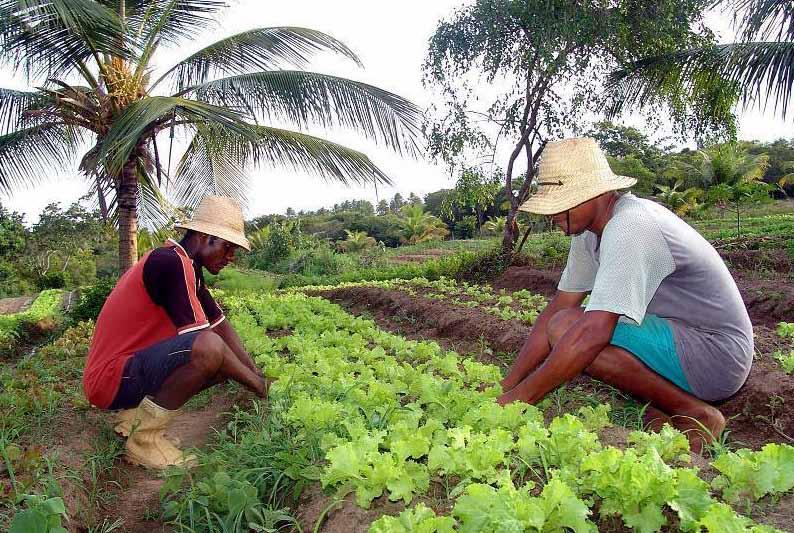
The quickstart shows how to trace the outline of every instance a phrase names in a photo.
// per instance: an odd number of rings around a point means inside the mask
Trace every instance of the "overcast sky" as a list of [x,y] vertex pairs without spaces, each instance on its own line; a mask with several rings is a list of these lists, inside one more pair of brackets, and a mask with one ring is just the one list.
[[[161,65],[165,67],[194,51],[222,37],[256,27],[292,25],[321,30],[341,40],[356,52],[365,64],[363,69],[329,55],[320,56],[311,66],[312,70],[360,80],[394,92],[424,107],[430,104],[430,95],[421,84],[421,66],[426,53],[427,41],[441,18],[447,17],[463,2],[450,0],[404,0],[400,2],[374,2],[370,0],[291,0],[287,2],[263,2],[259,0],[241,0],[226,12],[218,31],[180,50],[170,50],[160,55]],[[374,187],[346,187],[292,171],[266,169],[252,172],[247,218],[269,213],[283,213],[288,206],[296,210],[318,208],[349,199],[365,198],[375,203]],[[453,185],[454,181],[443,166],[420,160],[404,159],[372,144],[349,132],[311,130],[312,133],[363,151],[394,180],[394,188],[379,187],[380,198],[390,198],[395,192],[423,194]],[[43,207],[51,202],[60,201],[65,207],[87,192],[87,184],[77,176],[76,168],[53,169],[53,179],[44,186],[0,196],[0,202],[9,209],[24,213],[28,223],[34,223]],[[771,141],[781,137],[791,137],[791,120],[786,122],[755,110],[740,113],[740,138]],[[718,31],[722,41],[731,41],[733,36],[727,15],[713,14],[708,19],[710,27]],[[9,72],[0,70],[0,87],[27,88],[24,80],[14,78]],[[628,119],[627,124],[642,127],[637,120]]]

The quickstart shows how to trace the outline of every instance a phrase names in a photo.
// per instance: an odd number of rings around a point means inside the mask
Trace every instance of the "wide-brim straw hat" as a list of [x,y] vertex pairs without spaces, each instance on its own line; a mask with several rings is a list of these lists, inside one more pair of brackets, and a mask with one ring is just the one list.
[[554,215],[571,209],[607,192],[629,188],[638,182],[635,178],[617,175],[612,172],[607,160],[594,139],[583,137],[550,142],[545,146],[539,166],[538,177],[538,189],[519,209],[526,212],[544,215]]
[[251,246],[244,232],[244,221],[241,207],[233,198],[222,196],[208,196],[203,198],[199,206],[194,212],[191,221],[175,224],[175,228],[195,231],[223,239],[250,251]]

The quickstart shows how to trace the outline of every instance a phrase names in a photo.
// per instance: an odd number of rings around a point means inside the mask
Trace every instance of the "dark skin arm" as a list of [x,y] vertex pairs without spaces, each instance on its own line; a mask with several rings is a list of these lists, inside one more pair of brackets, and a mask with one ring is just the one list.
[[558,291],[546,307],[537,318],[529,336],[523,345],[507,376],[502,380],[502,387],[504,391],[508,391],[517,385],[523,380],[549,356],[550,350],[550,344],[547,334],[547,325],[550,319],[559,311],[570,308],[579,306],[586,296],[586,293],[578,293]]
[[580,374],[591,364],[602,350],[608,346],[620,315],[604,311],[592,311],[584,313],[582,317],[570,326],[554,347],[544,362],[533,372],[517,385],[500,397],[498,401],[503,405],[519,399],[533,404],[539,401],[549,392]]
[[251,357],[245,349],[239,336],[231,324],[228,320],[224,320],[214,327],[213,331],[219,335],[242,363],[248,368],[258,375],[262,375],[262,371],[258,368]]

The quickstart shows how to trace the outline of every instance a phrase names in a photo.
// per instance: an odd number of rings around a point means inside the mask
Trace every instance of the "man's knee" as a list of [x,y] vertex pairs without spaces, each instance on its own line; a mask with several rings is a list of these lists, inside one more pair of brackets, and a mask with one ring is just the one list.
[[561,310],[554,314],[548,322],[546,326],[546,330],[549,342],[553,347],[558,341],[571,326],[575,322],[583,316],[583,310],[579,307],[575,307]]
[[193,344],[191,352],[191,362],[200,368],[206,375],[211,376],[215,375],[221,367],[225,356],[226,346],[225,342],[218,334],[208,330],[200,333],[196,338]]

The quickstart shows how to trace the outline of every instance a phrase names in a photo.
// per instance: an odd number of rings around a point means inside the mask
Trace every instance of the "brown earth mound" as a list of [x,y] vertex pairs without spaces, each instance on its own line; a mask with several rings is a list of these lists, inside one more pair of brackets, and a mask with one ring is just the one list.
[[[358,314],[366,311],[382,328],[393,329],[396,321],[404,330],[407,326],[413,333],[447,342],[475,347],[484,340],[495,351],[506,352],[507,359],[512,359],[519,350],[531,329],[517,321],[504,321],[476,309],[459,308],[441,301],[409,296],[401,292],[369,287],[355,287],[322,292],[322,296],[341,304]],[[745,385],[737,394],[719,406],[729,420],[730,440],[742,446],[757,448],[768,442],[792,443],[794,430],[794,378],[783,373],[777,364],[766,356],[756,361]],[[757,326],[757,349],[762,353],[770,353],[777,345],[775,332],[764,326]],[[504,358],[485,356],[496,364],[504,364]]]
[[529,327],[517,320],[505,321],[478,309],[474,309],[451,306],[443,301],[412,297],[402,292],[392,291],[371,287],[352,287],[321,292],[322,296],[334,301],[338,301],[359,311],[366,309],[376,320],[386,318],[406,323],[414,323],[414,334],[422,332],[425,337],[459,340],[471,343],[486,342],[494,351],[517,353],[529,333]]

